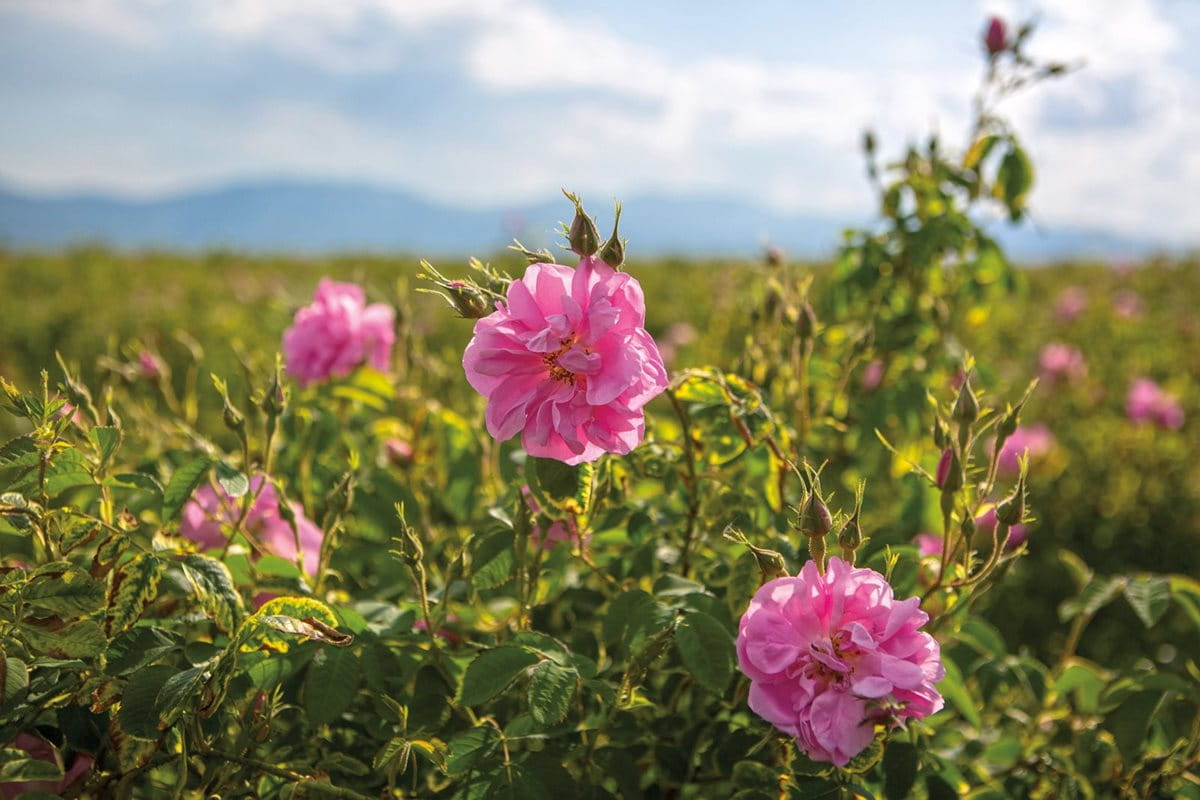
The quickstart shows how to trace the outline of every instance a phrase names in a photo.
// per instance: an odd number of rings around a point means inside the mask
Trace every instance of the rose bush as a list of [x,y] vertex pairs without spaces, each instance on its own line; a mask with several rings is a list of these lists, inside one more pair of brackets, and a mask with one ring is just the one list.
[[[1196,797],[1199,594],[1186,537],[1195,533],[1194,427],[1128,420],[1126,388],[1149,374],[1181,410],[1195,395],[1195,353],[1166,348],[1154,319],[1192,333],[1199,269],[1162,267],[1129,276],[1015,272],[978,220],[985,203],[1016,219],[1024,213],[1034,173],[1018,139],[987,105],[961,154],[932,143],[888,167],[869,162],[880,192],[880,225],[849,234],[830,269],[795,266],[777,253],[764,265],[624,269],[624,244],[615,233],[605,244],[579,202],[565,236],[577,267],[528,249],[451,280],[427,264],[421,271],[465,321],[442,319],[415,298],[407,276],[384,294],[394,262],[288,263],[282,284],[221,255],[181,262],[155,255],[172,281],[223,269],[242,276],[227,304],[190,302],[187,328],[130,329],[128,307],[153,308],[157,294],[98,304],[105,265],[154,271],[149,257],[84,249],[64,256],[8,253],[0,278],[32,287],[71,268],[86,296],[61,326],[40,322],[69,303],[71,281],[15,335],[16,314],[0,314],[7,438],[0,447],[0,788],[81,796],[772,798]],[[992,89],[1053,71],[1024,53],[1028,30],[1002,26],[988,49]],[[1046,390],[1025,391],[1050,341],[1078,348],[1090,369]],[[1099,299],[1134,282],[1144,310],[1127,316]],[[1026,301],[1081,285],[1066,314]],[[1036,454],[1026,433],[1042,424],[1055,443]],[[374,280],[316,282],[324,271]],[[673,370],[665,371],[657,346],[670,342]],[[1032,335],[1039,314],[1053,335]]]

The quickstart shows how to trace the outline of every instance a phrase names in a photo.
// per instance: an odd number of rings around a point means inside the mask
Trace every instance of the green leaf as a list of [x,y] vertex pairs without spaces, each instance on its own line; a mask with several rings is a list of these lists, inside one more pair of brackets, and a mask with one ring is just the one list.
[[22,599],[31,606],[64,617],[75,617],[90,613],[100,608],[104,603],[104,586],[85,571],[73,568],[41,574],[32,579],[21,592]]
[[536,722],[545,726],[556,724],[565,718],[579,681],[579,674],[575,669],[561,666],[550,660],[544,660],[536,667],[531,676],[528,689],[528,701],[531,715]]
[[279,652],[288,652],[295,636],[341,647],[349,646],[355,637],[336,629],[339,624],[337,617],[329,607],[315,599],[303,597],[280,597],[268,601],[253,615],[247,619],[237,636],[243,651],[265,648]]
[[345,648],[322,648],[315,655],[310,663],[305,681],[305,705],[312,723],[325,724],[336,719],[349,707],[358,691],[361,675],[358,659],[352,650]]
[[452,777],[463,775],[474,767],[480,761],[487,758],[499,743],[499,734],[492,726],[484,725],[457,735],[449,742],[449,750],[446,762],[446,772]]
[[12,439],[0,446],[0,470],[4,470],[31,467],[37,464],[39,459],[39,452],[32,434],[26,434]]
[[1058,609],[1059,617],[1061,622],[1067,622],[1082,614],[1086,616],[1092,616],[1102,607],[1113,600],[1121,591],[1125,582],[1124,578],[1120,576],[1112,577],[1098,577],[1091,579],[1080,594],[1076,597],[1063,602]]
[[243,601],[234,584],[231,573],[224,563],[203,555],[189,554],[180,559],[181,569],[188,583],[205,611],[221,630],[231,634],[238,626],[244,615]]
[[394,737],[388,741],[373,759],[372,767],[377,770],[385,768],[392,772],[404,772],[407,768],[408,761],[411,754],[412,746],[408,740],[400,737]]
[[554,459],[529,457],[526,462],[526,473],[532,494],[541,508],[554,516],[555,512],[579,515],[587,514],[590,506],[596,469],[591,462],[573,466]]
[[130,736],[145,739],[158,739],[160,717],[157,703],[160,691],[169,679],[177,673],[176,668],[166,665],[155,665],[136,672],[130,679],[123,692],[117,718],[120,728]]
[[917,776],[918,754],[915,747],[911,743],[900,741],[890,741],[886,747],[883,760],[885,795],[889,800],[901,800],[909,795]]
[[51,631],[46,629],[24,625],[20,627],[21,634],[32,650],[36,652],[63,658],[89,658],[99,655],[107,644],[102,627],[92,620],[82,620],[66,627]]
[[708,614],[693,611],[684,615],[675,632],[675,641],[684,665],[700,685],[719,695],[723,694],[732,676],[735,664],[733,639],[723,625]]
[[516,564],[514,549],[514,535],[512,531],[500,531],[485,538],[474,552],[472,559],[473,568],[472,583],[477,589],[483,590],[497,588],[507,583],[513,576]]
[[223,461],[216,463],[217,482],[231,498],[242,498],[249,490],[250,484],[246,475]]
[[932,775],[925,776],[925,784],[929,800],[958,800],[959,795],[957,791],[950,783],[940,776]]
[[1104,721],[1104,725],[1112,734],[1119,750],[1128,765],[1136,763],[1139,752],[1146,741],[1146,736],[1152,717],[1165,696],[1162,691],[1154,690],[1136,691],[1128,697],[1113,711],[1108,714]]
[[0,708],[13,701],[27,689],[29,684],[28,668],[24,662],[16,658],[6,656],[4,650],[0,648]]
[[526,649],[511,647],[501,647],[480,653],[468,666],[463,677],[458,699],[461,704],[471,706],[479,705],[486,702],[505,690],[519,674],[538,661],[538,657]]
[[110,426],[96,426],[89,430],[88,437],[96,449],[101,469],[105,466],[117,449],[121,440],[121,433],[118,428]]
[[105,484],[111,486],[116,486],[128,488],[133,488],[160,495],[164,493],[163,486],[152,476],[144,473],[134,472],[118,473],[106,479]]
[[1124,587],[1124,596],[1140,619],[1147,628],[1151,627],[1159,621],[1169,606],[1171,598],[1171,584],[1167,577],[1156,575],[1139,575],[1130,578]]
[[210,665],[202,664],[176,673],[168,678],[161,687],[155,701],[155,707],[160,720],[168,726],[187,709],[212,673]]
[[62,769],[54,762],[30,757],[28,753],[23,750],[12,748],[0,748],[0,782],[53,781],[61,781],[64,776]]
[[112,573],[112,582],[109,594],[108,632],[110,636],[126,629],[139,619],[143,611],[157,596],[160,581],[167,568],[167,562],[150,553],[141,553]]
[[138,626],[117,636],[109,645],[105,653],[106,672],[110,675],[125,675],[139,670],[165,655],[182,648],[184,641],[180,635],[167,629],[147,626]]
[[212,460],[205,456],[201,456],[186,463],[175,470],[163,492],[162,511],[162,519],[164,523],[172,521],[176,518],[191,495],[213,464]]
[[946,675],[937,685],[937,689],[959,712],[970,724],[977,728],[982,727],[982,722],[974,700],[966,689],[961,672],[953,661],[944,657],[942,660]]
[[605,641],[612,645],[621,645],[628,649],[632,648],[640,636],[649,634],[664,627],[671,619],[671,612],[645,592],[639,589],[634,589],[623,593],[613,600],[603,622],[602,633]]

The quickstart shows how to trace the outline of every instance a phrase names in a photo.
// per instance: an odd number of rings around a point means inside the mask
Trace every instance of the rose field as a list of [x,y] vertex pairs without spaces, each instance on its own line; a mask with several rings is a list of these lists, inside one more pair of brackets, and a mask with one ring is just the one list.
[[558,246],[428,259],[421,254],[316,256],[126,249],[96,245],[0,249],[0,797],[684,799],[1200,798],[1200,260],[1184,256],[1022,265],[1007,257],[996,232],[1030,215],[1033,156],[993,101],[1020,86],[1069,77],[1066,66],[1025,57],[1023,39],[990,27],[983,33],[987,73],[965,145],[863,141],[875,218],[831,243],[832,258],[809,263],[770,247],[761,259],[643,257],[621,233],[621,207],[564,192]]

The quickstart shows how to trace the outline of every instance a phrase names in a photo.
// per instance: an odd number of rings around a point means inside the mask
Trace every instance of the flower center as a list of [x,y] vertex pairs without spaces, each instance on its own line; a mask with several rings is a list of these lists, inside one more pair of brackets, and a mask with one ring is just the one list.
[[[544,354],[542,358],[548,369],[552,380],[564,382],[572,386],[576,385],[578,376],[558,363],[558,359],[572,347],[577,342],[577,335],[573,333],[564,338],[560,339],[560,347],[552,352]],[[589,349],[584,348],[586,353],[590,353]]]

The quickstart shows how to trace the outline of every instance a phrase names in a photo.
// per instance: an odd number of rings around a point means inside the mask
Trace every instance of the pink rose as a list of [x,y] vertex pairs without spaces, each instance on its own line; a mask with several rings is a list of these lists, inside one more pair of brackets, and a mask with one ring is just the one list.
[[935,556],[940,556],[943,549],[942,538],[938,535],[926,532],[921,532],[914,539],[914,543],[917,545],[920,556],[924,557]]
[[[197,489],[182,511],[180,533],[204,550],[224,547],[228,535],[221,528],[234,525],[241,514],[242,498],[235,498],[206,484]],[[272,484],[264,481],[263,475],[255,475],[250,482],[250,493],[259,492],[244,521],[243,528],[269,553],[291,561],[296,559],[295,535],[290,524],[279,514],[279,496]],[[304,569],[310,578],[316,575],[323,536],[322,530],[305,516],[300,504],[293,502],[290,506],[294,514],[303,557]]]
[[475,322],[474,335],[464,353],[463,363],[469,384],[487,398],[486,423],[489,433],[498,440],[506,440],[521,432],[523,448],[531,455],[556,459],[571,465],[596,460],[604,453],[626,454],[639,444],[644,434],[643,406],[667,387],[667,374],[655,342],[644,328],[645,306],[640,284],[628,274],[617,272],[596,257],[584,257],[576,269],[556,264],[534,263],[508,287],[507,303],[497,303],[497,311]]
[[24,751],[34,759],[55,764],[64,770],[64,777],[57,781],[25,781],[0,783],[0,797],[9,800],[27,792],[40,792],[55,795],[61,795],[69,788],[82,781],[91,770],[94,763],[94,757],[83,753],[74,753],[69,769],[65,767],[62,757],[57,748],[39,736],[21,731],[16,737],[10,747]]
[[1039,369],[1042,379],[1050,383],[1059,382],[1068,382],[1080,379],[1087,375],[1087,367],[1083,355],[1079,350],[1069,345],[1059,342],[1053,342],[1044,346],[1039,356]]
[[1086,308],[1088,304],[1088,297],[1086,291],[1079,287],[1066,287],[1058,296],[1055,302],[1055,313],[1058,319],[1063,322],[1070,322],[1080,315]]
[[154,380],[160,377],[163,373],[163,365],[158,357],[146,350],[141,350],[138,355],[138,366],[142,377],[148,380]]
[[749,705],[754,712],[797,741],[798,747],[811,758],[844,766],[874,739],[876,725],[894,726],[909,718],[925,718],[941,709],[944,701],[934,685],[944,677],[939,646],[932,636],[917,630],[929,620],[916,597],[897,602],[885,578],[873,570],[853,567],[833,556],[823,577],[810,560],[796,577],[776,578],[760,587],[740,622],[737,649],[740,667],[750,680]]
[[1025,453],[1032,462],[1050,452],[1055,443],[1055,438],[1045,424],[1038,423],[1030,426],[1019,426],[1004,442],[998,459],[998,474],[1009,477],[1019,475],[1019,458]]
[[1175,398],[1161,389],[1154,381],[1144,378],[1139,378],[1131,385],[1126,402],[1126,413],[1128,418],[1136,423],[1152,422],[1163,428],[1173,430],[1180,428],[1184,424],[1185,418],[1183,409]]
[[1124,319],[1131,319],[1140,316],[1144,310],[1144,304],[1140,296],[1134,291],[1127,289],[1122,289],[1114,293],[1112,297],[1112,307],[1115,314]]
[[860,382],[864,390],[869,391],[873,391],[881,385],[885,371],[884,363],[880,360],[874,360],[866,365],[861,375]]
[[385,440],[383,444],[384,452],[389,462],[395,465],[402,466],[406,466],[412,463],[414,452],[412,445],[408,441],[393,437]]
[[393,309],[384,304],[378,303],[367,306],[362,288],[352,283],[338,283],[326,278],[321,280],[316,290],[313,303],[298,310],[293,323],[284,333],[283,344],[287,372],[304,387],[334,377],[343,377],[365,362],[378,371],[388,371],[395,338]]

